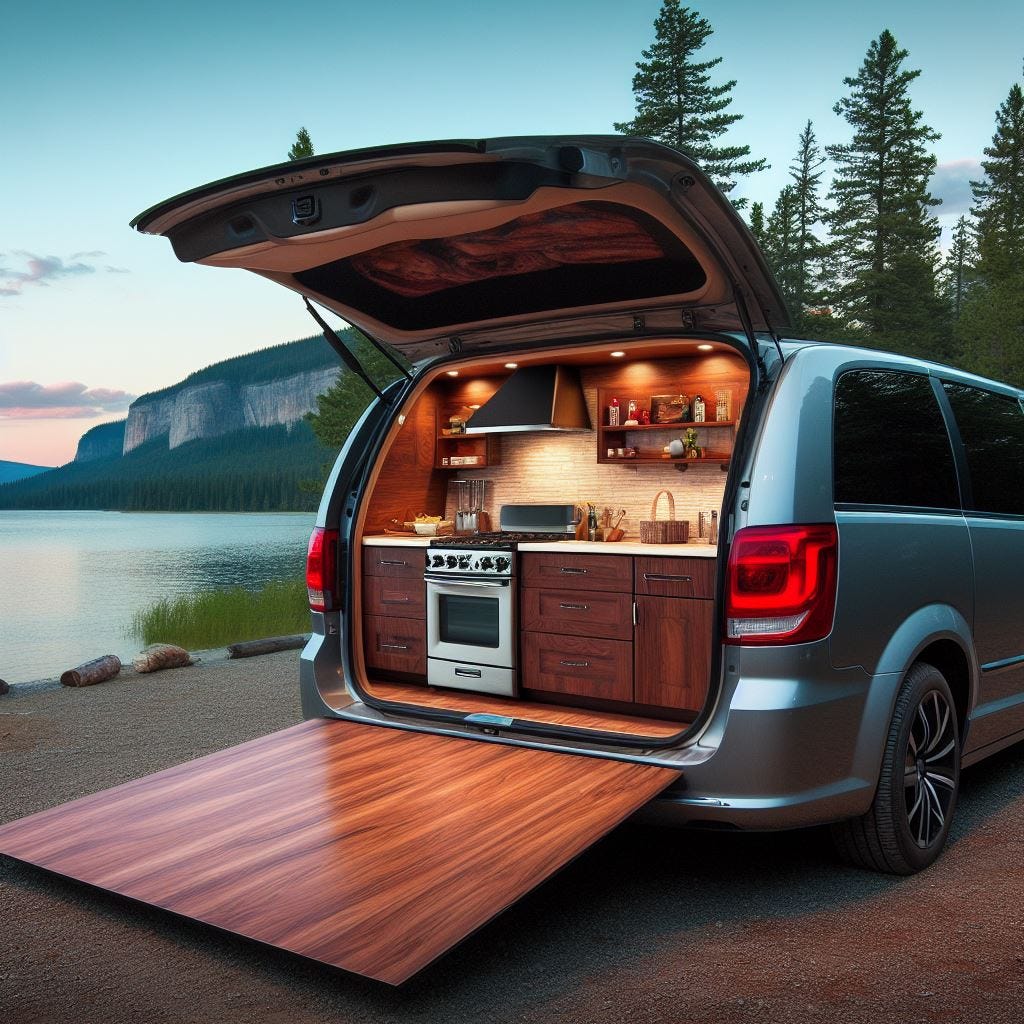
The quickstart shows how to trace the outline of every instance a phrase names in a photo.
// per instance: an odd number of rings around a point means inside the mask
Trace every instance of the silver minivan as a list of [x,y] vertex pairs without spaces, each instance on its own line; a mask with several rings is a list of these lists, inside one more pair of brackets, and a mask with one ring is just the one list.
[[312,303],[360,328],[392,366],[340,452],[322,499],[306,567],[314,631],[300,661],[304,714],[445,737],[453,744],[485,743],[669,768],[673,780],[639,811],[658,820],[721,828],[774,829],[830,823],[843,856],[866,867],[905,875],[928,866],[942,850],[956,804],[960,769],[1024,737],[1024,606],[1018,576],[1024,553],[1024,392],[941,365],[844,345],[788,340],[785,306],[753,239],[729,203],[685,155],[645,140],[610,136],[437,142],[316,157],[221,181],[160,204],[133,222],[142,231],[167,236],[180,260],[249,270],[299,293],[353,373],[370,376]]

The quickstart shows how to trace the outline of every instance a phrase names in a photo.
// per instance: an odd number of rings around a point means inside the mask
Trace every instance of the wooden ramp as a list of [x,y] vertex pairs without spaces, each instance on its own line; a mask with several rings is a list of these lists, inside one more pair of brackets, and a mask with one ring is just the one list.
[[0,854],[390,984],[403,982],[559,869],[678,776],[670,769],[320,718],[31,816],[0,827]]

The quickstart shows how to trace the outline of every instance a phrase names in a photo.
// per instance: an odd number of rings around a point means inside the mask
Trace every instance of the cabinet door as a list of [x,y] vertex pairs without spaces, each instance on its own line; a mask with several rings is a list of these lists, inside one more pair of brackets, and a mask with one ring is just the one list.
[[628,642],[533,632],[523,632],[522,637],[522,666],[521,685],[528,690],[532,690],[627,702],[631,700],[633,691],[631,665],[632,645]]
[[637,596],[637,623],[634,636],[635,680],[635,699],[638,703],[697,711],[701,708],[707,694],[713,636],[713,601]]
[[425,550],[421,548],[398,546],[368,546],[363,548],[363,571],[366,576],[417,579],[421,579],[425,568]]
[[426,628],[424,620],[368,615],[363,617],[364,648],[367,665],[372,668],[417,675],[426,675]]
[[371,615],[396,616],[422,619],[426,617],[426,600],[425,585],[422,576],[415,579],[396,577],[366,577],[364,581],[365,612]]
[[523,587],[536,587],[545,586],[586,591],[619,592],[633,592],[633,560],[630,556],[598,554],[588,555],[548,552],[523,552],[520,561],[520,579]]
[[635,558],[636,593],[653,596],[713,599],[716,562],[715,558],[687,557],[647,557]]

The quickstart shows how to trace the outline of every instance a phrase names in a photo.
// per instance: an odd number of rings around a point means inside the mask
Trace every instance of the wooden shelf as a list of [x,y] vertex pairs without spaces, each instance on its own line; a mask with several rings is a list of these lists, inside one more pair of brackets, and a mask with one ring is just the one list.
[[727,420],[723,421],[692,421],[657,424],[640,424],[631,426],[617,425],[619,426],[603,425],[598,428],[601,433],[609,432],[614,433],[649,431],[672,431],[689,428],[732,427],[736,424],[736,420]]

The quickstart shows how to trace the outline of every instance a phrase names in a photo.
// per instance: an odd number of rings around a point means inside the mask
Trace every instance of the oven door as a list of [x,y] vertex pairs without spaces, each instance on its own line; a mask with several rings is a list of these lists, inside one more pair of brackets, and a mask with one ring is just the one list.
[[455,579],[426,574],[428,658],[510,669],[515,667],[514,621],[515,617],[515,587],[513,579]]

